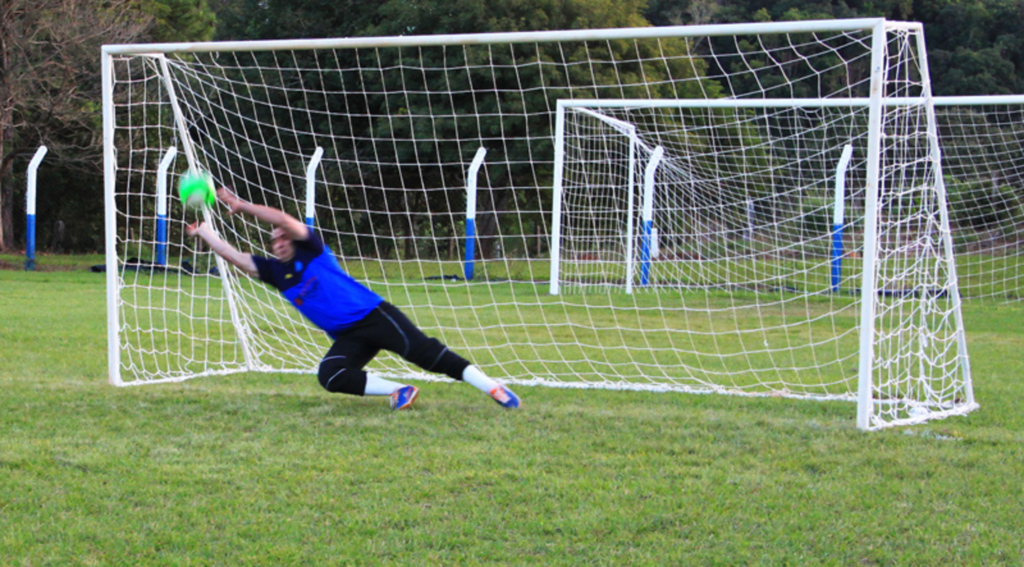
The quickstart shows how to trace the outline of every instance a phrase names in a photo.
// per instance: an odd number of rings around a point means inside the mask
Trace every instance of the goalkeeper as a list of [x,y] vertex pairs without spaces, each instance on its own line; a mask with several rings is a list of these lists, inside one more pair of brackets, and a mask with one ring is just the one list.
[[504,408],[519,408],[520,400],[511,390],[495,381],[436,339],[429,338],[393,305],[343,271],[333,254],[306,225],[281,210],[244,201],[225,187],[217,191],[218,199],[227,206],[231,214],[245,213],[274,226],[271,236],[273,258],[243,253],[224,241],[204,221],[187,226],[187,234],[203,239],[215,253],[244,272],[275,287],[308,319],[327,333],[335,341],[320,363],[318,374],[320,384],[328,391],[356,395],[389,396],[392,410],[409,408],[419,393],[418,387],[389,381],[363,369],[381,349],[390,351],[426,370],[447,375],[470,384],[488,394]]

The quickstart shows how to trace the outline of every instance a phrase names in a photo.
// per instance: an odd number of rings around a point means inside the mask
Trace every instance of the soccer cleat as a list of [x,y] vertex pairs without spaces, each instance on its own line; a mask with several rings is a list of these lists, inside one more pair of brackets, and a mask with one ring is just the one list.
[[498,387],[490,391],[489,395],[500,405],[506,408],[513,409],[520,407],[520,398],[505,386],[498,386]]
[[405,386],[390,395],[390,407],[394,410],[402,410],[410,407],[418,396],[419,389],[414,386]]

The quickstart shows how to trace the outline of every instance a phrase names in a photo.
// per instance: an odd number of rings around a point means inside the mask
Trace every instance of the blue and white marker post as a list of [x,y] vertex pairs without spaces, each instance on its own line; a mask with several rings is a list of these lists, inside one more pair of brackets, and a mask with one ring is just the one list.
[[655,240],[655,232],[653,226],[653,203],[655,174],[664,153],[663,147],[657,146],[645,167],[643,200],[642,207],[642,231],[641,254],[641,285],[646,286],[650,284],[650,274],[652,254],[656,246]]
[[307,226],[311,231],[315,226],[315,194],[316,172],[324,152],[323,148],[318,146],[315,150],[306,169],[306,185],[305,222]]
[[834,294],[839,292],[842,273],[842,257],[844,253],[843,231],[844,219],[845,184],[846,172],[852,156],[853,149],[852,145],[845,145],[836,171],[835,188],[835,199],[832,232],[833,239],[832,246],[831,279],[831,290]]
[[45,146],[40,146],[30,162],[27,173],[26,228],[26,271],[34,271],[35,263],[36,209],[37,185],[37,170],[43,158],[49,149]]
[[475,248],[475,218],[477,199],[478,173],[487,152],[486,148],[480,147],[477,151],[472,161],[467,174],[466,229],[466,241],[464,263],[464,276],[466,281],[470,281],[474,278]]
[[177,153],[177,148],[172,146],[167,150],[158,167],[157,178],[157,220],[156,253],[155,264],[159,266],[166,266],[168,207],[168,171]]

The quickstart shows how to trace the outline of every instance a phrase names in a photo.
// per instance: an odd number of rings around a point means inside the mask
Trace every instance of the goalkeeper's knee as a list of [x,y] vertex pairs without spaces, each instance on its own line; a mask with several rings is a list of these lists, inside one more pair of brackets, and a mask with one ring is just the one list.
[[341,365],[337,365],[321,362],[318,373],[318,379],[322,387],[329,392],[356,395],[363,395],[365,390],[367,378],[366,371]]

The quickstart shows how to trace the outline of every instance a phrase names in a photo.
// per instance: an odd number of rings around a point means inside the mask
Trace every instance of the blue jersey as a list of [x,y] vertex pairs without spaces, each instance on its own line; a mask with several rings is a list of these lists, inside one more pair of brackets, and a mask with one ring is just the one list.
[[331,252],[311,230],[309,240],[293,241],[295,253],[292,259],[286,262],[271,258],[253,255],[260,279],[278,289],[303,315],[333,338],[340,332],[362,319],[382,302],[383,298],[344,272]]

